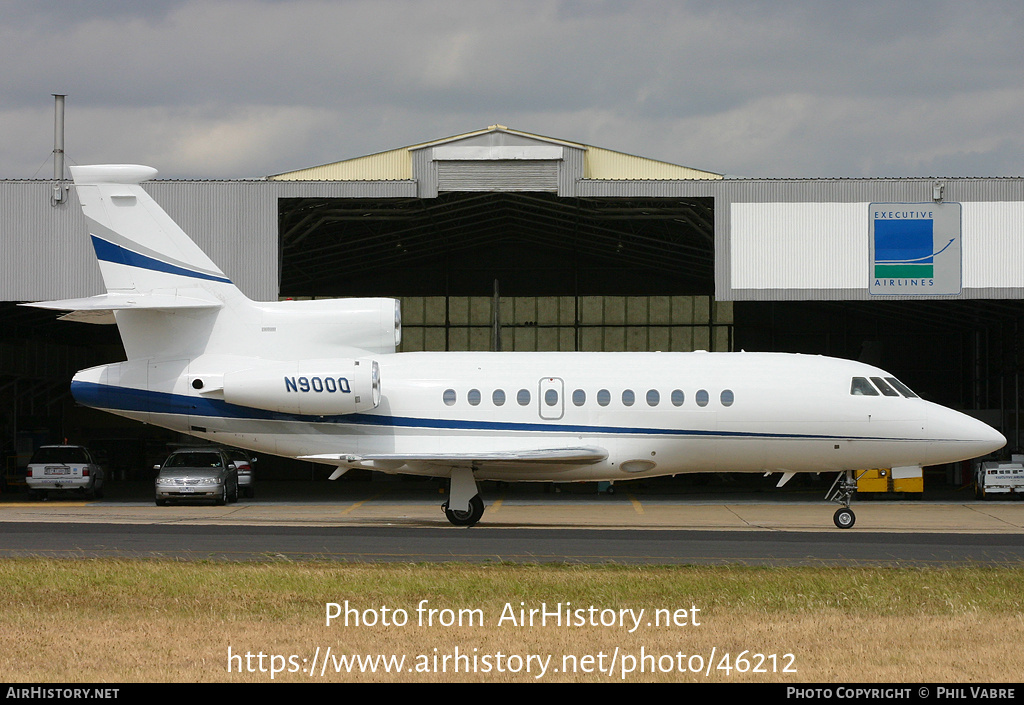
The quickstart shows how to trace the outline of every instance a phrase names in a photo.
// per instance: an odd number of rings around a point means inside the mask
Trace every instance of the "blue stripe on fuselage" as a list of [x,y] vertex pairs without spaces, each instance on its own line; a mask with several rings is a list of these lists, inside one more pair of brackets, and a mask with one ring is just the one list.
[[[236,405],[219,400],[86,382],[73,382],[70,387],[75,400],[84,405],[105,410],[144,412],[244,420],[262,420],[313,423],[327,423],[387,427],[515,432],[532,432],[590,434],[628,434],[666,436],[706,436],[741,438],[766,438],[812,440],[851,440],[845,436],[781,433],[756,433],[752,432],[579,425],[402,417],[360,413],[324,416],[291,414]],[[854,440],[911,440],[909,439],[880,437],[858,437]]]

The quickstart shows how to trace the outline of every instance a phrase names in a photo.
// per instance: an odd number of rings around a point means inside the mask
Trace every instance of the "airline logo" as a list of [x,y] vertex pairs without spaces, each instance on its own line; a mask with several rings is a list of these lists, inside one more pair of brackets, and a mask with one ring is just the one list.
[[956,295],[961,292],[961,232],[960,203],[928,203],[907,204],[873,203],[869,205],[870,233],[870,275],[869,290],[872,295],[898,295],[911,296]]

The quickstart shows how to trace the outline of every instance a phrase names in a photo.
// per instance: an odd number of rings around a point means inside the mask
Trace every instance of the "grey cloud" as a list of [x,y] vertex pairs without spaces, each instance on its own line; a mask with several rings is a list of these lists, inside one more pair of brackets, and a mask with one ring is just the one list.
[[207,177],[254,176],[347,158],[496,124],[733,174],[783,176],[913,175],[933,169],[952,175],[1014,175],[1020,173],[1024,146],[1015,120],[1024,107],[1020,83],[1024,10],[1010,2],[859,3],[742,1],[725,3],[544,1],[513,3],[455,0],[429,2],[181,0],[177,2],[7,3],[0,12],[0,76],[0,178],[31,176],[50,151],[52,92],[68,92],[68,155],[81,161],[154,160],[164,176]]

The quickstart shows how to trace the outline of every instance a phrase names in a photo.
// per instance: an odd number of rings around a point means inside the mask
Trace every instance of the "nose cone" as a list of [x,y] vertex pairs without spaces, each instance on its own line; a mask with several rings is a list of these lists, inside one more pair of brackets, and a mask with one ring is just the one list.
[[931,465],[959,461],[987,455],[1005,446],[1006,440],[1002,434],[984,422],[962,413],[933,404],[928,412],[927,425],[928,436],[933,440],[934,452],[937,459],[931,461]]

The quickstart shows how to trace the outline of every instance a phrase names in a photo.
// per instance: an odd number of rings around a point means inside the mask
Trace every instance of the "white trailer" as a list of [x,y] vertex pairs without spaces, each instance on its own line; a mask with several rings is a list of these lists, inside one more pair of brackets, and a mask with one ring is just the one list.
[[1024,495],[1024,455],[1013,455],[1010,462],[990,461],[977,463],[975,469],[975,494],[977,498],[984,499],[995,496],[1003,496]]

